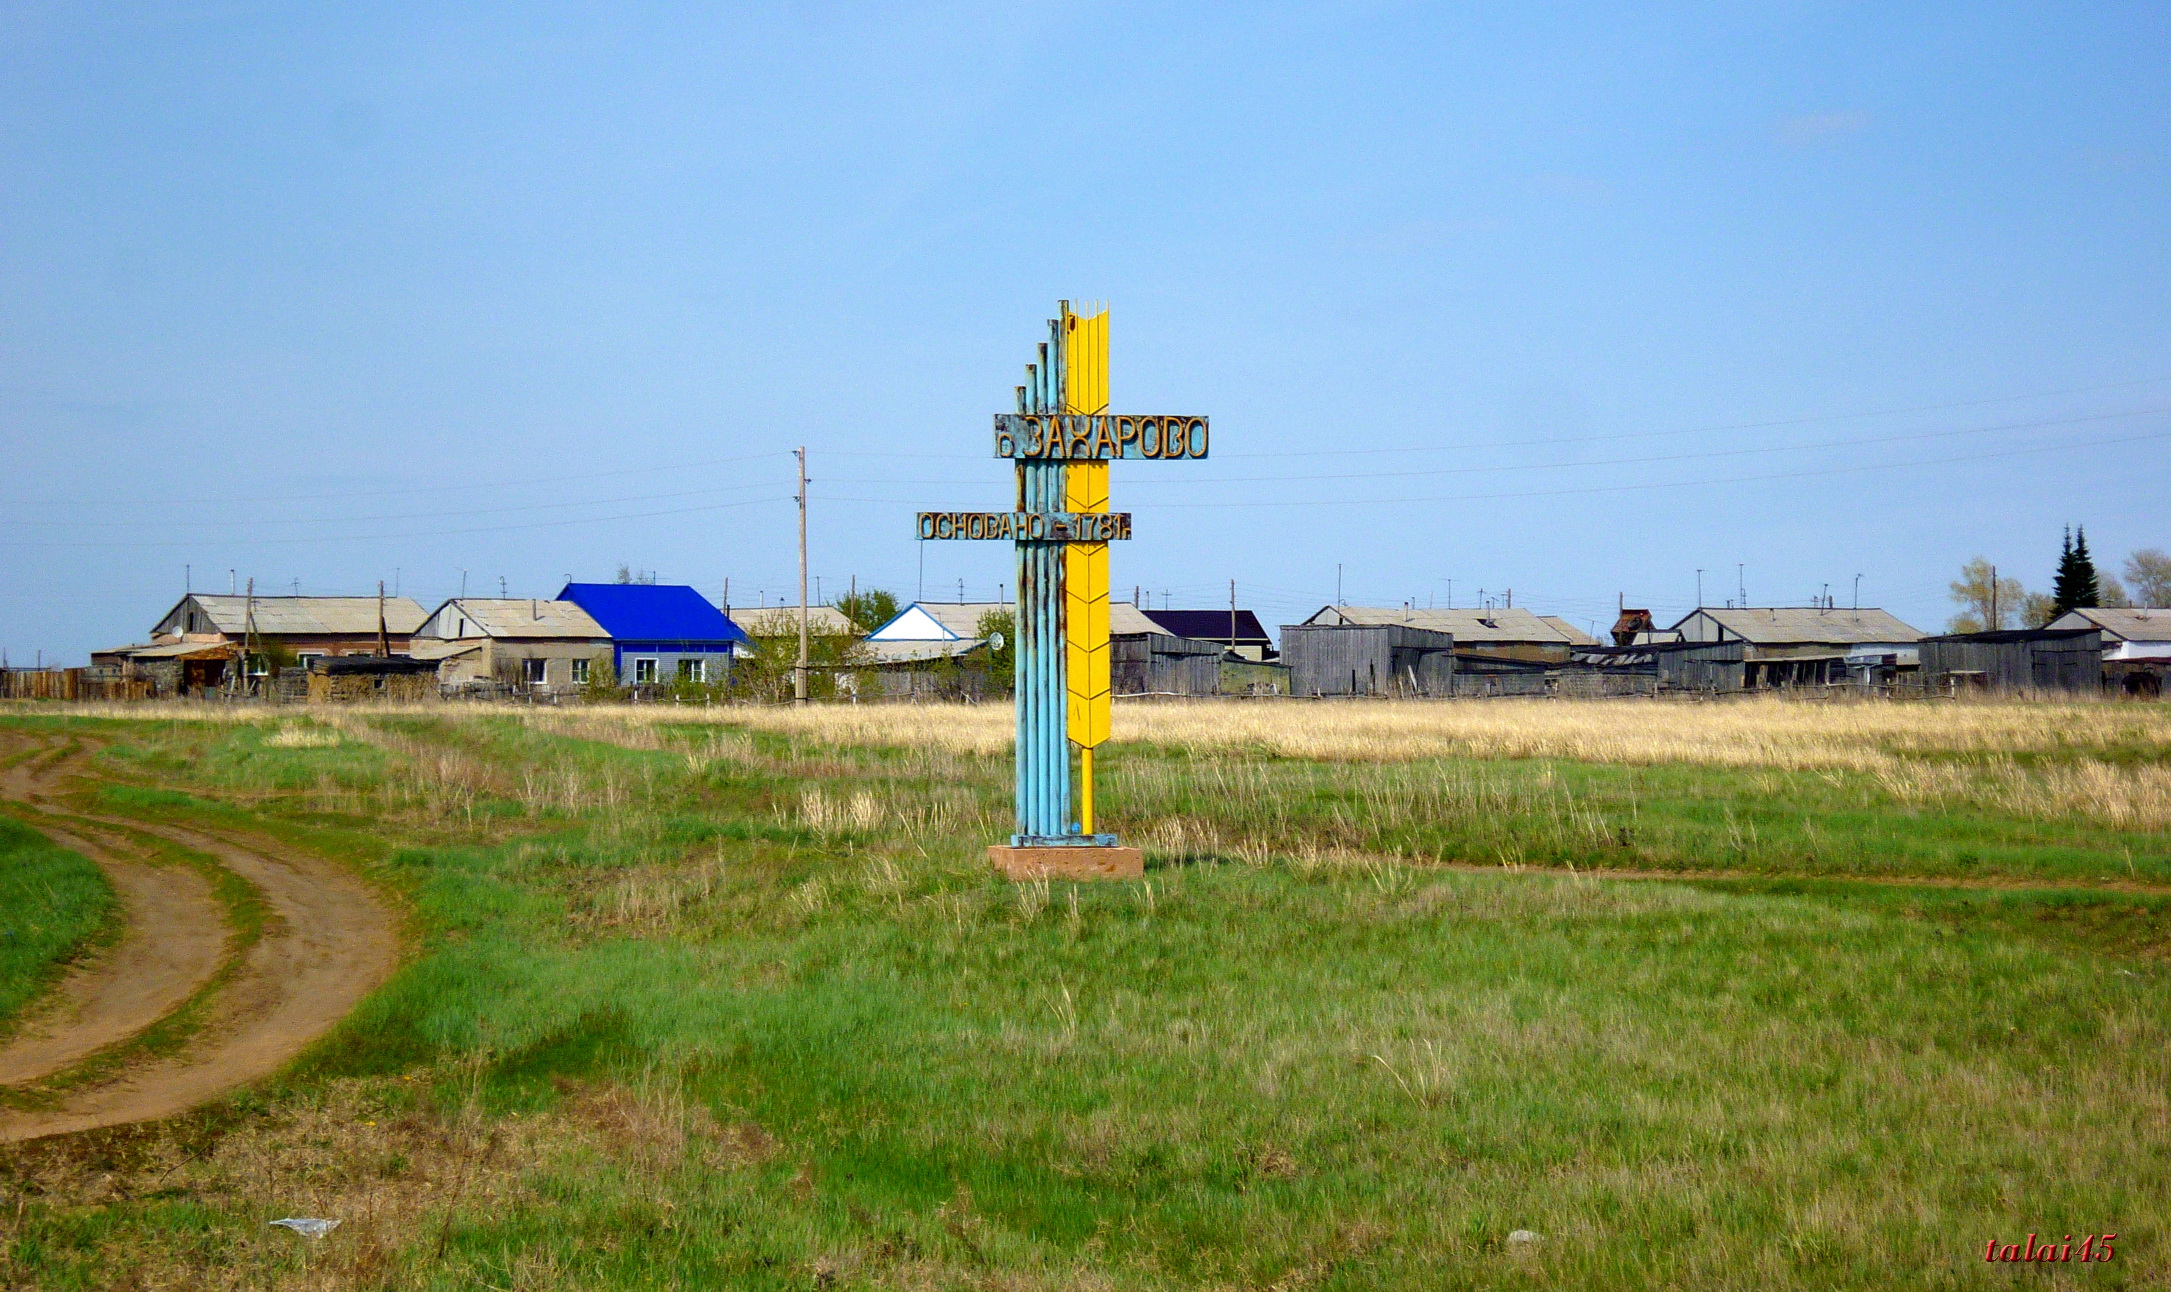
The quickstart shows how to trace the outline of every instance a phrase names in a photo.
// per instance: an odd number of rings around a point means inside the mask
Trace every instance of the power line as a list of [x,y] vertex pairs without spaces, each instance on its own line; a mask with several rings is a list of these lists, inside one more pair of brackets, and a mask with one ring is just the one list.
[[[1426,502],[1454,502],[1579,495],[1803,478],[1980,461],[2050,451],[2143,442],[2171,438],[2171,430],[2140,435],[2074,443],[2046,445],[1889,464],[1864,464],[1703,480],[1633,483],[1562,489],[1462,495],[1440,495],[1371,499],[1265,499],[1219,502],[1147,502],[1142,508],[1215,508],[1372,505]],[[904,503],[910,500],[831,495],[824,500],[886,504]]]
[[420,529],[384,534],[354,535],[326,535],[273,539],[188,539],[162,542],[155,540],[119,540],[108,542],[22,542],[0,538],[0,547],[34,548],[170,547],[196,544],[231,546],[272,546],[309,543],[372,542],[546,528],[718,511],[726,509],[793,501],[790,497],[743,500],[686,508],[669,509],[612,516],[569,518],[506,525],[451,529]]
[[[1580,443],[1772,428],[1950,410],[2034,399],[2160,384],[2171,378],[2153,378],[2030,393],[1898,408],[1671,429],[1513,441],[1495,441],[1483,447],[1515,447],[1569,443]],[[1467,444],[1413,447],[1276,451],[1223,454],[1230,458],[1273,457],[1300,457],[1448,451],[1473,447]]]
[[[288,517],[227,521],[194,521],[186,523],[192,527],[241,527],[301,524],[349,524],[509,513],[560,508],[621,505],[627,503],[673,499],[752,489],[776,487],[776,481],[759,481],[743,484],[657,494],[489,508],[464,508],[457,511],[352,517]],[[0,520],[0,524],[50,526],[97,525],[103,527],[126,525],[170,529],[179,528],[171,522],[155,521],[56,520],[10,520]]]
[[2171,430],[2140,435],[2064,444],[2045,445],[1898,463],[1866,464],[1701,480],[1609,485],[1566,489],[1484,494],[1368,499],[1249,501],[1242,502],[1148,503],[1147,508],[1217,508],[1259,506],[1379,505],[1418,502],[1453,502],[1562,496],[1756,482],[1893,470],[1995,459],[2043,452],[2143,442],[2171,438]]
[[[2169,383],[2171,377],[2129,380],[1965,400],[1900,407],[1679,428],[1471,444],[1222,453],[1222,458],[1259,458],[1375,455],[1397,453],[1454,451],[1477,447],[1518,447],[1597,442],[1773,428],[1943,411]],[[831,456],[944,460],[976,460],[980,455],[898,451],[826,449]],[[945,483],[922,481],[909,483]]]
[[[1150,478],[1128,481],[1126,485],[1176,485],[1190,489],[1206,484],[1388,478],[1622,466],[1786,452],[1859,447],[2007,431],[2073,425],[2163,413],[2163,407],[1894,435],[1865,437],[1786,445],[1756,446],[1567,463],[1553,462],[1500,464],[1350,473],[1258,476],[1203,476],[1184,479]],[[957,479],[831,478],[834,483],[961,485],[982,483]]]
[[[581,481],[670,471],[674,472],[789,455],[787,451],[778,450],[725,458],[605,471],[585,471],[575,474],[507,480],[481,479],[452,484],[312,495],[277,495],[250,497],[190,497],[195,504],[228,504],[297,501],[324,501],[352,498],[381,497]],[[8,506],[46,505],[67,506],[164,506],[174,501],[170,498],[71,500],[37,499],[5,500]]]

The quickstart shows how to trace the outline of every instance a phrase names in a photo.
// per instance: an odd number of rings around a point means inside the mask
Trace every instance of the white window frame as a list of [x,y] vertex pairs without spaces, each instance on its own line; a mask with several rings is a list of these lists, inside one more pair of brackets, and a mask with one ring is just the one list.
[[635,684],[654,684],[658,680],[659,662],[658,657],[636,657],[632,660],[633,668],[633,680]]
[[706,660],[698,657],[681,657],[678,662],[678,669],[680,680],[698,683],[706,683]]
[[590,679],[590,673],[591,661],[585,658],[576,658],[571,661],[571,682],[576,685],[586,685]]
[[523,680],[528,685],[547,685],[548,676],[547,659],[540,657],[527,657],[522,660]]

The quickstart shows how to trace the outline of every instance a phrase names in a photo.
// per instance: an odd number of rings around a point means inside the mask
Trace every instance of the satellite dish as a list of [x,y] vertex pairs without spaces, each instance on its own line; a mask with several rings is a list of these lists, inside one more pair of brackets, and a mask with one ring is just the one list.
[[1005,646],[1005,637],[999,632],[994,632],[989,639],[989,646],[992,651],[1000,651]]

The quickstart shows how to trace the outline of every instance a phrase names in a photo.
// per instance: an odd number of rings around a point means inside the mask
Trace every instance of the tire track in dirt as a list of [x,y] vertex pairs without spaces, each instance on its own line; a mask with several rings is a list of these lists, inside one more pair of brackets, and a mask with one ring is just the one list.
[[[67,1092],[54,1108],[0,1112],[0,1143],[167,1117],[275,1072],[331,1028],[396,968],[399,948],[397,917],[369,886],[345,868],[277,842],[230,831],[73,813],[46,801],[62,775],[80,771],[80,756],[39,756],[11,768],[0,782],[0,791],[67,823],[73,833],[94,826],[157,836],[206,856],[255,887],[268,911],[264,929],[208,1004],[203,1026],[178,1053],[140,1062],[101,1084]],[[146,936],[162,939],[172,929],[146,926]]]
[[125,928],[117,944],[70,973],[27,1013],[21,1028],[0,1048],[0,1085],[15,1085],[46,1077],[105,1048],[138,1035],[181,1006],[208,983],[224,959],[231,935],[210,883],[200,873],[180,864],[154,865],[125,858],[85,839],[49,825],[34,826],[48,839],[93,861],[109,879],[120,901]]

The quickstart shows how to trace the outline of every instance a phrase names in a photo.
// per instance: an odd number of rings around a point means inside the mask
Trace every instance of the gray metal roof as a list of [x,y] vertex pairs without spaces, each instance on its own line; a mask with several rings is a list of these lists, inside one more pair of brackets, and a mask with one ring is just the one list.
[[1819,644],[1913,642],[1926,635],[1880,608],[1832,609],[1813,607],[1790,607],[1738,609],[1705,607],[1686,616],[1672,627],[1681,629],[1700,614],[1725,629],[1727,638],[1769,645],[1802,643]]
[[2083,608],[2070,611],[2046,625],[2052,629],[2099,628],[2107,639],[2121,641],[2171,641],[2171,608]]
[[1590,639],[1525,608],[1469,609],[1448,610],[1389,607],[1327,606],[1304,622],[1308,625],[1399,625],[1452,634],[1458,646],[1494,643],[1536,643],[1552,645],[1589,645]]
[[408,654],[412,658],[426,660],[442,660],[483,650],[485,645],[477,639],[457,640],[447,640],[428,638],[416,638],[411,642]]
[[983,649],[984,642],[969,640],[897,640],[867,641],[862,643],[870,663],[878,666],[928,661],[946,658],[956,658]]
[[541,638],[584,638],[608,641],[608,634],[581,606],[569,601],[517,598],[451,598],[434,610],[417,631],[433,639],[454,640],[481,637],[500,639]]
[[[160,621],[162,625],[191,601],[220,633],[237,636],[246,632],[252,604],[256,632],[269,635],[369,635],[377,632],[379,597],[261,596],[190,594]],[[385,627],[390,634],[409,634],[425,620],[425,611],[412,598],[386,597],[383,601]]]
[[[991,613],[1014,613],[1016,607],[1011,603],[961,603],[915,602],[900,610],[897,617],[876,629],[869,640],[946,640],[975,638],[980,618]],[[917,619],[915,612],[934,622],[931,629]]]
[[1570,640],[1571,644],[1579,647],[1601,645],[1599,641],[1581,630],[1576,628],[1563,617],[1546,615],[1539,617],[1545,622],[1553,626]]
[[1166,630],[1130,602],[1111,602],[1109,609],[1109,631],[1111,636],[1144,634],[1169,635]]

